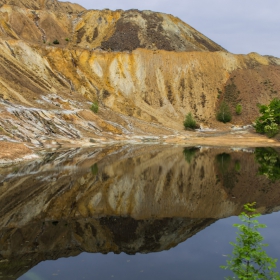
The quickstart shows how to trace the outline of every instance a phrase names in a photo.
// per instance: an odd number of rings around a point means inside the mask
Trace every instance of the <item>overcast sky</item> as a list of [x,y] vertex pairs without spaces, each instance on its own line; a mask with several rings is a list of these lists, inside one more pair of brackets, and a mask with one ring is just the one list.
[[214,41],[232,53],[244,53],[257,52],[263,55],[272,55],[280,58],[280,0],[182,0],[101,0],[97,1],[83,0],[72,0],[69,2],[74,2],[79,4],[88,9],[101,9],[108,8],[112,10],[121,9],[125,10],[135,8],[141,10],[150,10],[172,14],[178,17]]

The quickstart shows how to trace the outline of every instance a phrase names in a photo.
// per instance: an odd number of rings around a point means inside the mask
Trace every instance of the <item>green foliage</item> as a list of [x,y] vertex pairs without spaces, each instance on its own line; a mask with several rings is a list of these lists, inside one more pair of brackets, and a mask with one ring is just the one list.
[[241,169],[241,165],[239,160],[238,159],[235,163],[235,168],[236,172],[239,172]]
[[194,147],[190,147],[188,148],[184,148],[183,152],[185,157],[185,159],[188,163],[192,163],[191,162],[195,156],[196,154],[199,150],[199,148]]
[[57,39],[53,41],[53,44],[60,44],[58,40]]
[[217,114],[216,116],[217,120],[224,123],[229,122],[231,121],[232,115],[231,116],[231,111],[227,103],[223,101],[220,105],[220,108],[219,106]]
[[69,39],[70,38],[65,38],[65,42],[66,40],[68,43]]
[[96,162],[95,164],[91,166],[91,172],[94,176],[98,174],[98,166]]
[[272,148],[256,148],[255,153],[255,158],[256,160],[260,165],[258,172],[259,175],[264,175],[269,179],[274,182],[277,180],[280,180],[280,156],[278,152]]
[[236,109],[236,113],[237,115],[241,115],[242,111],[242,105],[241,104],[237,104]]
[[[245,280],[257,280],[261,279],[268,280],[268,279],[275,280],[279,280],[280,278],[279,274],[275,271],[277,259],[270,258],[262,248],[268,245],[262,243],[263,239],[262,235],[257,230],[267,226],[259,223],[257,219],[260,215],[255,209],[255,202],[244,205],[246,212],[242,212],[239,217],[243,224],[234,224],[233,226],[238,229],[236,243],[231,242],[230,244],[234,247],[233,250],[232,256],[229,256],[229,260],[227,260],[227,266],[221,266],[221,268],[231,270],[238,279]],[[225,279],[237,279],[234,277],[228,277]]]
[[254,126],[257,132],[262,134],[266,134],[270,138],[274,136],[279,132],[280,118],[280,99],[276,98],[271,101],[269,105],[259,105],[259,111],[262,115],[258,118],[257,119]]
[[90,110],[94,112],[95,113],[97,113],[99,109],[98,102],[93,102],[91,108],[90,106]]
[[219,99],[223,93],[218,87],[217,89],[218,93],[217,98]]
[[194,129],[198,128],[198,126],[195,120],[192,115],[192,113],[188,113],[186,116],[184,123],[185,130],[186,129]]

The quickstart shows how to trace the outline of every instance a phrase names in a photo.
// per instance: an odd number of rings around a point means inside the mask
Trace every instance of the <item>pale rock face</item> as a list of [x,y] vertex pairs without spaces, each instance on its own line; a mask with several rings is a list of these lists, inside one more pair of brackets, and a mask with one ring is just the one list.
[[94,60],[94,61],[92,65],[92,69],[95,74],[100,78],[104,77],[103,76],[103,71],[97,60]]

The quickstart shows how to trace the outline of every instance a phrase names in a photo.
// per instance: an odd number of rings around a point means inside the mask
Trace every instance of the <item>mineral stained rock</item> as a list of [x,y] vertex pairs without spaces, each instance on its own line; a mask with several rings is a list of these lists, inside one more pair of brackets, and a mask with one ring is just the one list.
[[[141,135],[155,136],[180,134],[184,133],[182,124],[186,113],[191,112],[202,127],[225,129],[230,126],[216,122],[216,111],[221,101],[225,100],[234,112],[236,104],[242,104],[242,115],[233,114],[232,125],[250,125],[258,115],[257,103],[268,103],[272,98],[280,96],[280,59],[255,53],[244,55],[237,55],[230,53],[193,28],[174,16],[147,11],[129,10],[130,11],[87,10],[76,4],[56,1],[0,0],[0,139],[6,141],[18,141],[40,147],[57,143],[62,144],[68,141],[72,143],[97,138],[101,141],[110,140],[122,140]],[[99,106],[99,114],[94,114],[90,109],[92,102],[97,102]]]

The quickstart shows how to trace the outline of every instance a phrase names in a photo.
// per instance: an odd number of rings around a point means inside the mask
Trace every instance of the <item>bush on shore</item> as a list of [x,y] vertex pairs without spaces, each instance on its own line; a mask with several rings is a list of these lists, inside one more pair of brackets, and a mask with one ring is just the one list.
[[194,129],[198,128],[198,126],[192,114],[193,113],[188,113],[185,118],[184,125],[185,129]]

